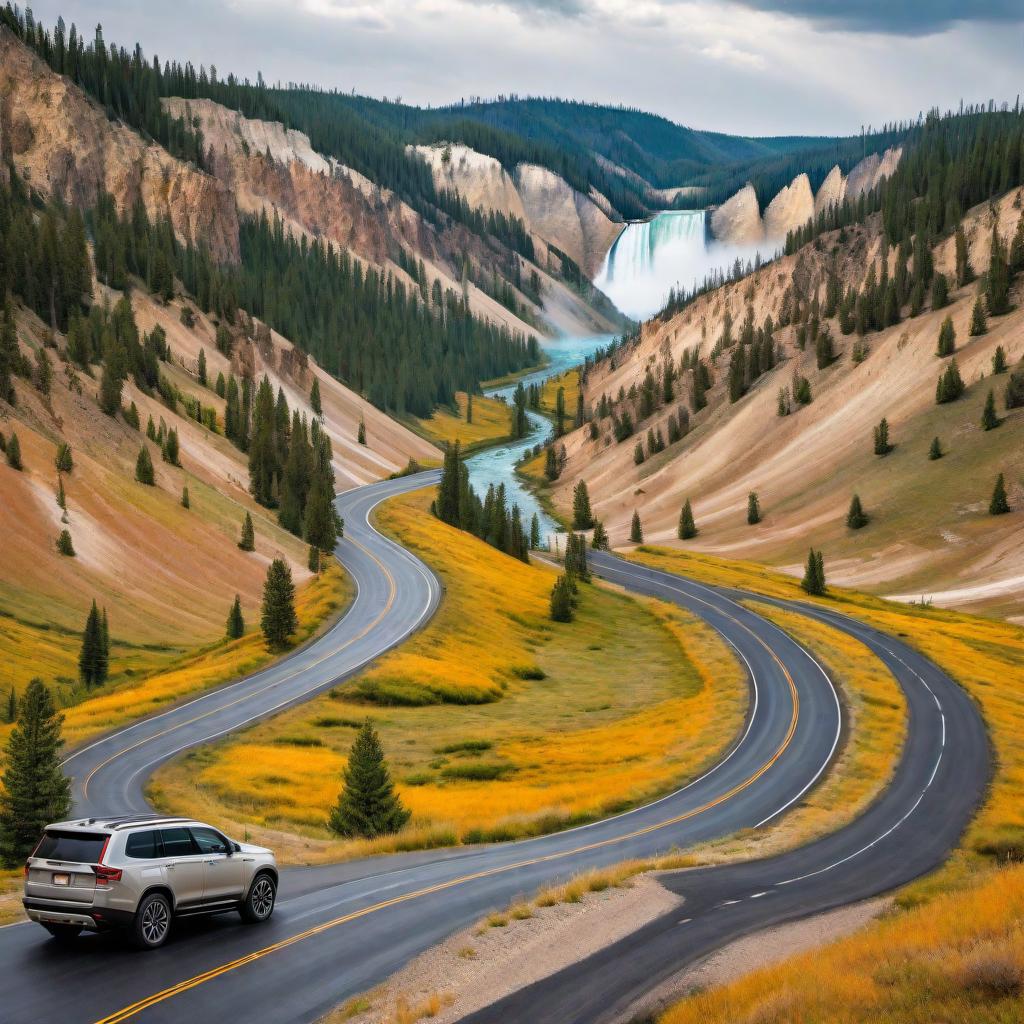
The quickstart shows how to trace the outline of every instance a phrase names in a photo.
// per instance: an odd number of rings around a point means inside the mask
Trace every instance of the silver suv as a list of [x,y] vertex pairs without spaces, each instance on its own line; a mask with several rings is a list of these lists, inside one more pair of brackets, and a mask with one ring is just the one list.
[[144,949],[156,949],[167,939],[172,918],[237,910],[247,922],[265,922],[273,913],[279,876],[271,850],[230,840],[213,827],[191,819],[139,815],[128,817],[96,818],[64,822],[49,826],[25,866],[24,908],[30,918],[44,926],[59,941],[74,939],[84,929],[126,928],[135,944]]

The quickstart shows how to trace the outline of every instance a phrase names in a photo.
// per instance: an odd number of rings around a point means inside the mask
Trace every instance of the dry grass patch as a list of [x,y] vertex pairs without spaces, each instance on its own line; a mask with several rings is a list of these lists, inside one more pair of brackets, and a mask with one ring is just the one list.
[[466,392],[457,392],[458,415],[449,409],[439,408],[429,418],[414,420],[418,430],[434,443],[440,445],[457,441],[461,443],[463,450],[471,450],[509,438],[511,434],[511,410],[508,404],[495,399],[477,395],[473,395],[473,420],[472,424],[465,422],[468,401]]
[[381,736],[403,799],[413,811],[413,822],[403,834],[374,844],[374,850],[516,838],[562,828],[622,810],[671,789],[715,761],[739,732],[748,700],[742,669],[711,628],[674,606],[638,600],[597,587],[586,587],[575,622],[555,625],[546,616],[553,573],[545,567],[520,563],[429,516],[429,491],[391,501],[380,510],[380,525],[430,562],[444,579],[447,596],[429,625],[356,680],[215,747],[194,754],[158,772],[154,794],[163,808],[189,809],[234,829],[273,830],[298,837],[288,848],[304,862],[367,853],[367,844],[334,842],[324,827],[356,725],[370,714]]

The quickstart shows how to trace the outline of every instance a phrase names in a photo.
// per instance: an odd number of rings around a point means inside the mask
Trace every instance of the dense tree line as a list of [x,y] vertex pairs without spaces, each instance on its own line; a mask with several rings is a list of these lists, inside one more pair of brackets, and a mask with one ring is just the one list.
[[459,443],[446,447],[441,479],[432,510],[437,517],[448,524],[473,534],[499,550],[528,563],[530,540],[524,529],[518,505],[509,507],[504,484],[489,487],[485,497],[482,501],[470,484],[468,470],[463,461]]

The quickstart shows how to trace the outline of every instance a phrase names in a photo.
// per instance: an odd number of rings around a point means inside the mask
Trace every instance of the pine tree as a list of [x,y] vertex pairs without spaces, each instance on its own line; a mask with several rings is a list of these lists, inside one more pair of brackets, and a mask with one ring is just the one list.
[[395,790],[380,740],[371,720],[367,719],[353,743],[343,775],[343,786],[336,804],[330,813],[328,825],[335,834],[347,838],[371,838],[398,833],[410,819],[411,812],[404,807]]
[[951,316],[947,316],[943,321],[939,332],[936,353],[937,356],[941,358],[947,357],[953,354],[955,350],[955,331]]
[[1005,350],[1002,345],[998,345],[992,357],[992,371],[993,375],[999,375],[1007,372],[1007,362]]
[[678,538],[684,540],[691,539],[697,535],[698,531],[696,527],[690,499],[688,497],[681,508],[677,531]]
[[889,439],[889,426],[886,418],[883,418],[875,428],[873,436],[874,440],[873,449],[876,456],[886,456],[893,450],[894,446]]
[[933,278],[931,302],[933,310],[938,310],[948,305],[948,282],[944,274],[936,273]]
[[310,405],[313,412],[318,416],[322,416],[322,404],[318,377],[314,376],[309,395]]
[[55,465],[58,473],[71,473],[74,467],[72,450],[70,445],[66,442],[60,442],[55,458]]
[[109,662],[109,640],[104,636],[103,623],[97,605],[94,599],[85,624],[78,662],[79,676],[84,685],[89,688],[101,685],[107,680]]
[[237,546],[244,551],[252,551],[255,549],[254,538],[254,528],[250,513],[246,512],[243,521],[240,538]]
[[144,442],[141,447],[136,461],[135,476],[136,481],[148,486],[155,486],[155,477],[153,465],[147,446]]
[[969,253],[969,248],[962,222],[957,225],[955,236],[956,270],[957,287],[962,287],[974,280],[974,272],[970,262]]
[[634,455],[633,457],[635,465],[641,465],[645,460],[645,455],[642,441],[637,441],[634,450]]
[[535,512],[531,518],[530,535],[530,549],[535,550],[540,548],[541,541],[539,517]]
[[288,639],[298,626],[294,603],[295,592],[290,569],[282,559],[275,559],[269,566],[264,588],[261,621],[261,628],[268,645],[273,648],[281,648],[287,644]]
[[566,574],[561,574],[557,578],[552,588],[549,606],[549,615],[552,621],[559,622],[570,622],[573,616],[572,595],[569,579]]
[[989,511],[990,515],[999,515],[1009,513],[1011,510],[1008,500],[1003,474],[999,473],[990,502]]
[[320,574],[322,561],[320,549],[314,544],[310,544],[308,554],[308,567],[310,571],[315,574]]
[[824,369],[832,365],[836,358],[832,336],[827,324],[819,332],[815,344],[817,369]]
[[638,544],[643,543],[643,533],[641,520],[638,511],[634,510],[631,523],[630,536],[630,542]]
[[207,385],[207,365],[204,347],[200,348],[197,363],[197,375],[199,384],[204,387]]
[[965,386],[959,371],[955,356],[947,366],[945,371],[939,377],[936,387],[936,404],[945,404],[957,400],[964,394]]
[[929,450],[929,460],[935,461],[942,458],[944,454],[939,437],[935,436],[932,441]]
[[73,544],[70,532],[65,528],[60,533],[56,543],[57,550],[62,556],[75,557],[76,553]]
[[825,595],[826,589],[823,555],[811,548],[809,553],[801,586],[806,593],[817,596]]
[[358,426],[357,437],[357,442],[362,445],[367,445],[366,434],[366,429],[364,420],[361,418]]
[[557,479],[560,473],[554,448],[552,445],[548,445],[545,454],[545,465],[544,474],[547,480],[552,482]]
[[567,536],[564,563],[566,571],[574,580],[589,582],[591,578],[587,557],[586,541],[583,535],[570,532]]
[[176,428],[171,428],[168,432],[162,447],[162,457],[164,461],[175,466],[180,466],[180,452],[178,434]]
[[23,466],[20,447],[20,442],[16,433],[12,432],[6,443],[6,459],[8,466],[15,470],[19,471],[23,471]]
[[188,485],[183,487],[181,498],[181,506],[186,510],[190,509],[190,498]]
[[5,402],[12,405],[16,405],[16,393],[12,378],[20,360],[20,355],[13,307],[9,295],[4,302],[2,322],[0,322],[0,402]]
[[608,550],[609,543],[607,533],[602,522],[599,520],[594,523],[591,541],[591,547],[595,550]]
[[981,420],[981,426],[984,431],[989,431],[998,427],[1002,422],[996,411],[994,391],[990,389],[988,393]]
[[987,315],[984,298],[979,294],[973,307],[969,333],[971,337],[980,336],[986,334],[988,329],[987,324]]
[[581,479],[574,488],[573,501],[573,528],[577,530],[588,530],[594,525],[587,484]]
[[748,525],[757,525],[762,519],[758,496],[756,492],[751,492],[748,494],[747,513],[747,521]]
[[46,825],[67,818],[71,808],[70,782],[60,768],[61,729],[63,718],[56,710],[51,694],[39,678],[30,681],[20,702],[16,725],[8,738],[0,798],[0,863],[11,868],[23,863],[34,848]]
[[994,225],[992,233],[990,267],[985,279],[987,308],[990,316],[1000,316],[1010,311],[1009,292],[1011,275],[1005,246]]
[[229,613],[226,626],[226,636],[230,639],[237,639],[243,636],[245,629],[245,625],[240,602],[240,594],[236,596]]
[[847,527],[854,530],[859,530],[868,524],[868,517],[864,510],[860,499],[858,495],[854,494],[850,504],[846,521]]

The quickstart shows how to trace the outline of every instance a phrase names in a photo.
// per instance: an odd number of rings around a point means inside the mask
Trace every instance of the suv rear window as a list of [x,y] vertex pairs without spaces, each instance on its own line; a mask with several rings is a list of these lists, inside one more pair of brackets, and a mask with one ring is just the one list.
[[134,833],[127,837],[125,849],[125,854],[130,857],[140,859],[153,859],[161,857],[159,838],[158,833],[154,830]]
[[98,863],[108,836],[103,833],[71,832],[48,830],[44,835],[34,855],[40,858],[72,862],[93,864]]

